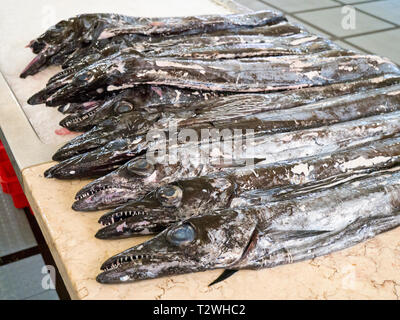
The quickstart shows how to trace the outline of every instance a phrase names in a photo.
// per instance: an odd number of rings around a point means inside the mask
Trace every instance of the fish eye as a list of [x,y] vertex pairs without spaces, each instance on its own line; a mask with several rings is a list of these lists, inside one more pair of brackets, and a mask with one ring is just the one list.
[[134,108],[132,104],[127,102],[121,102],[123,103],[118,103],[114,108],[115,113],[120,114],[126,113],[132,111]]
[[113,141],[107,144],[104,148],[108,150],[117,150],[121,148],[125,148],[127,146],[127,142],[126,141],[122,139],[118,139],[118,140]]
[[185,223],[173,229],[169,230],[166,236],[168,241],[173,244],[176,245],[186,244],[191,242],[195,239],[196,235],[196,233],[193,227],[189,223]]
[[127,170],[132,173],[141,176],[148,176],[153,172],[154,168],[152,164],[150,163],[145,159],[139,159],[128,163],[127,168]]
[[88,71],[84,71],[86,72],[79,73],[76,75],[76,79],[80,82],[87,82],[92,76],[92,72]]
[[168,185],[163,187],[162,187],[157,190],[157,197],[163,206],[168,207],[178,207],[181,201],[182,197],[183,194],[182,189],[177,186],[173,185]]

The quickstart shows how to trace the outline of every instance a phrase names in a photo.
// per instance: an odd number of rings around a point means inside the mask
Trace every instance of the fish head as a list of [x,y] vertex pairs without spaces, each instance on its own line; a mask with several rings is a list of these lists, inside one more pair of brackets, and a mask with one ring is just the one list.
[[46,170],[45,177],[50,178],[67,179],[89,177],[98,177],[103,175],[109,173],[136,156],[145,149],[148,143],[145,136],[136,136],[129,138],[122,138],[114,140],[95,150],[69,158]]
[[142,280],[219,268],[229,268],[241,260],[250,246],[257,223],[254,216],[230,209],[187,219],[169,227],[150,240],[129,249],[108,259],[100,268],[104,271],[96,277],[99,283],[121,283]]
[[75,201],[73,205],[73,209],[79,211],[86,211],[99,210],[116,207],[129,201],[134,200],[143,196],[151,190],[146,190],[146,184],[157,181],[157,173],[154,165],[144,157],[138,157],[128,162],[109,174],[98,179],[92,182],[83,188],[76,194]]
[[227,207],[234,194],[235,186],[229,179],[221,177],[200,177],[198,178],[181,180],[158,188],[152,191],[140,200],[130,202],[107,213],[102,216],[98,221],[105,227],[100,230],[96,236],[103,239],[133,236],[143,234],[150,234],[155,233],[175,222],[183,220],[189,217],[198,215],[208,210]]
[[153,124],[157,120],[158,114],[150,114],[147,116],[139,112],[133,112],[128,114],[123,114],[117,117],[111,117],[105,120],[90,130],[70,141],[58,150],[53,157],[53,160],[60,161],[75,155],[80,154],[99,148],[114,140],[123,138],[139,134],[144,134]]
[[135,108],[134,104],[130,100],[125,98],[124,92],[113,96],[107,97],[105,101],[98,102],[97,104],[90,108],[83,108],[74,114],[69,115],[60,122],[60,125],[72,131],[85,131],[99,124],[108,118],[134,112]]
[[[130,85],[124,77],[126,66],[125,68],[124,56],[113,56],[102,59],[94,63],[79,70],[75,73],[64,78],[56,81],[58,89],[49,96],[46,101],[46,104],[51,105],[56,105],[61,104],[76,95],[88,94],[95,95],[100,95],[112,90],[108,85],[111,84],[118,88],[123,89],[123,86]],[[131,65],[134,62],[130,61]]]
[[21,74],[21,78],[26,78],[27,76],[35,74],[45,67],[55,62],[61,63],[64,58],[79,46],[79,39],[85,31],[84,25],[78,17],[74,17],[67,20],[63,20],[51,27],[39,37],[31,41],[27,46],[37,55],[28,65]]

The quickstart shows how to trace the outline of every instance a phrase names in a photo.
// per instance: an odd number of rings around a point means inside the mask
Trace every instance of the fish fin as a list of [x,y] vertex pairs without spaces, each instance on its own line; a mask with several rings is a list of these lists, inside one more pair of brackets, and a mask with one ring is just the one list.
[[216,279],[208,285],[209,287],[220,282],[225,280],[237,272],[239,270],[235,270],[227,269],[225,270],[224,270],[222,274]]

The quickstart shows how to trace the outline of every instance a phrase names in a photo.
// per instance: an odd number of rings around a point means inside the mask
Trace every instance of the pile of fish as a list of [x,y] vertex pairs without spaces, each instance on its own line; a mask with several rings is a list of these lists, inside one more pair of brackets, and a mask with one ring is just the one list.
[[[36,55],[20,76],[33,75],[50,65],[60,65],[64,70],[50,78],[45,88],[29,99],[30,104],[45,104],[67,115],[60,125],[70,130],[83,133],[60,148],[52,157],[58,163],[44,173],[47,178],[69,179],[89,177],[97,178],[77,193],[73,209],[79,211],[111,210],[100,218],[101,228],[95,236],[101,239],[114,239],[154,234],[154,238],[112,257],[102,265],[97,280],[102,283],[119,283],[219,268],[226,269],[215,282],[222,281],[239,269],[257,269],[309,259],[351,246],[400,225],[400,68],[388,60],[343,49],[331,42],[288,22],[280,12],[261,11],[245,14],[160,18],[131,17],[112,14],[84,14],[58,23],[28,45]],[[175,161],[155,161],[154,150],[160,150],[167,141],[169,155],[177,154]],[[235,143],[239,137],[250,143],[238,145],[235,152],[220,152],[227,142]],[[179,138],[184,128],[202,139],[194,141]],[[205,129],[216,133],[206,137],[201,136]],[[221,132],[234,132],[228,137],[222,137]]]

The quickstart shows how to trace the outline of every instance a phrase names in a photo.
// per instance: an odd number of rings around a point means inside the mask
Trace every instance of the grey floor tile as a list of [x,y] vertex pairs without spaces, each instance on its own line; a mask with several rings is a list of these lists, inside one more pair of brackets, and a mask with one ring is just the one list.
[[355,28],[348,30],[342,27],[342,21],[345,16],[342,12],[341,8],[337,8],[325,9],[311,12],[301,13],[294,16],[299,17],[305,20],[311,24],[317,26],[322,29],[328,32],[337,37],[341,37],[355,35],[367,32],[375,31],[384,29],[392,27],[392,25],[358,11],[356,11],[355,18]]
[[286,15],[288,21],[293,23],[298,24],[302,26],[311,33],[314,34],[319,35],[326,38],[331,38],[331,36],[317,29],[302,21],[301,21],[294,17],[290,15]]
[[44,292],[45,291],[42,287],[42,281],[43,277],[42,270],[44,263],[41,255],[36,255],[0,267],[0,300],[9,300],[24,299]]
[[347,43],[342,41],[337,40],[333,42],[337,43],[336,44],[345,49],[347,49],[362,53],[365,53],[365,51],[359,49],[352,46]]
[[4,194],[0,191],[0,256],[4,256],[13,253],[32,247],[36,246],[36,242],[26,217],[23,210],[17,209],[14,206],[10,195]]
[[236,0],[234,1],[246,7],[255,11],[266,10],[278,10],[258,0]]
[[384,19],[398,25],[400,24],[400,0],[386,0],[384,1],[372,2],[355,5],[355,7],[360,9],[373,15]]
[[57,292],[54,290],[47,290],[43,292],[25,299],[26,300],[59,300],[59,298]]
[[[372,0],[338,0],[338,2],[340,2],[344,4],[351,4],[365,2],[370,1]],[[382,0],[378,0],[376,1],[380,1]]]
[[341,5],[334,1],[330,0],[309,0],[305,1],[299,0],[264,0],[263,2],[270,4],[287,12],[292,12],[316,9],[329,7]]
[[390,59],[400,65],[400,53],[399,49],[400,37],[400,28],[395,30],[388,31],[362,36],[345,39],[349,42],[366,49],[372,52]]

